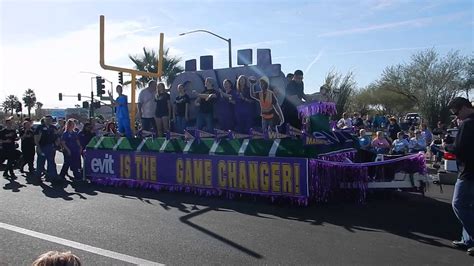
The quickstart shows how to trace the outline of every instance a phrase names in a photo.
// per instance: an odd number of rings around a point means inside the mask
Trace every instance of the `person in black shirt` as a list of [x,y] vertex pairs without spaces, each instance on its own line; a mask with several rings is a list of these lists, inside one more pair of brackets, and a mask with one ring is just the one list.
[[216,101],[217,96],[216,91],[214,88],[214,79],[209,77],[205,79],[205,89],[202,93],[198,94],[198,96],[195,101],[195,103],[198,108],[197,120],[196,125],[197,129],[203,129],[205,124],[205,129],[209,132],[213,131],[214,129],[213,115],[214,111],[214,105]]
[[453,245],[460,248],[468,248],[468,255],[474,255],[474,108],[467,98],[457,97],[452,100],[448,106],[451,111],[457,118],[462,121],[453,146],[445,146],[446,150],[455,154],[458,166],[459,174],[454,190],[452,204],[453,210],[463,227],[462,232],[462,237],[460,241],[453,241]]
[[18,153],[16,150],[16,142],[18,139],[17,133],[13,126],[13,117],[8,117],[5,122],[5,127],[0,132],[0,141],[2,144],[2,153],[4,153],[7,160],[8,160],[6,168],[3,175],[5,177],[15,177],[14,170],[14,166],[15,162],[18,158]]
[[24,122],[23,123],[23,127],[21,131],[20,130],[21,142],[21,149],[23,156],[22,166],[21,164],[20,167],[20,171],[23,172],[24,165],[28,165],[30,175],[31,174],[35,171],[33,164],[34,164],[35,150],[34,133],[31,127],[31,122],[27,121],[26,121]]
[[38,156],[37,161],[36,177],[41,177],[44,171],[44,166],[46,160],[47,163],[47,179],[53,181],[58,179],[58,177],[55,160],[55,156],[56,150],[55,146],[58,142],[57,133],[57,129],[52,123],[52,116],[44,116],[44,125],[39,126],[35,131],[35,137],[36,151]]
[[157,92],[155,96],[156,105],[155,114],[155,120],[157,128],[157,133],[159,137],[162,137],[164,132],[169,131],[169,125],[170,121],[169,118],[171,114],[171,107],[170,96],[167,92],[164,83],[160,82],[157,86]]
[[303,103],[303,98],[306,102],[308,100],[305,94],[304,94],[303,73],[301,70],[296,70],[294,73],[293,80],[289,82],[287,86],[285,91],[286,95],[281,107],[285,121],[291,125],[296,128],[301,129],[302,124],[301,120],[298,115],[297,106]]
[[186,94],[184,86],[182,84],[178,84],[177,88],[178,90],[178,95],[175,100],[174,117],[175,124],[175,128],[176,132],[181,133],[183,133],[185,128],[186,128],[186,124],[188,120],[189,106],[190,100],[188,95]]
[[[401,130],[400,126],[398,125],[397,120],[395,117],[391,117],[389,120],[389,124],[387,129],[390,140],[392,142],[397,139],[397,135]],[[429,145],[429,143],[426,144]]]

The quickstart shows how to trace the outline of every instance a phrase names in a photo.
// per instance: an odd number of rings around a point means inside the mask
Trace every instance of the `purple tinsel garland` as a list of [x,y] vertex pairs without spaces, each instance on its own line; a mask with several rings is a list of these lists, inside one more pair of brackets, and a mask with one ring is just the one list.
[[302,118],[307,117],[318,114],[328,115],[332,115],[336,114],[337,110],[336,109],[336,104],[333,102],[310,102],[312,103],[308,103],[297,106],[297,107],[298,112]]
[[193,193],[200,196],[224,196],[229,199],[239,198],[245,195],[249,196],[263,197],[271,200],[271,202],[282,199],[296,205],[303,206],[308,206],[308,197],[289,197],[281,195],[270,195],[258,193],[251,193],[247,192],[243,193],[213,188],[202,188],[178,185],[166,184],[160,184],[146,181],[129,179],[109,178],[100,178],[92,177],[91,182],[101,185],[118,187],[125,186],[131,188],[148,189],[152,189],[156,191],[164,191]]
[[309,165],[309,182],[311,199],[320,202],[328,202],[334,194],[341,190],[341,184],[347,188],[359,190],[359,202],[364,202],[365,200],[369,176],[369,167],[382,165],[387,168],[393,170],[395,173],[403,171],[407,173],[415,173],[426,174],[426,166],[424,154],[419,153],[398,158],[379,162],[359,163],[348,163],[342,162],[345,158],[352,156],[351,152],[346,152],[347,157],[341,154],[325,155],[321,157],[330,160],[314,159],[310,160]]

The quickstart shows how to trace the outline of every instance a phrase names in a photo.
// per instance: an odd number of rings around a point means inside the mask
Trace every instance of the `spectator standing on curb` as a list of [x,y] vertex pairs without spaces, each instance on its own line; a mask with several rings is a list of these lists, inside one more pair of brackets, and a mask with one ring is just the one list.
[[452,100],[448,106],[451,111],[456,117],[462,121],[453,146],[447,145],[445,149],[455,154],[459,171],[459,175],[455,187],[453,195],[452,206],[455,214],[463,226],[461,240],[459,241],[453,241],[453,245],[459,248],[466,248],[469,255],[474,255],[474,158],[473,154],[474,150],[474,108],[467,98],[457,97]]
[[148,87],[140,91],[138,99],[138,110],[137,117],[141,120],[142,128],[143,130],[150,131],[156,130],[156,123],[154,117],[155,117],[156,105],[155,96],[157,89],[157,83],[154,79],[148,83]]
[[118,130],[121,134],[126,136],[127,138],[131,138],[132,136],[132,131],[130,125],[130,120],[128,108],[128,100],[127,96],[123,94],[123,89],[121,85],[117,85],[116,90],[118,96],[114,101],[112,98],[111,92],[109,92],[109,95],[111,99],[111,103],[115,108],[116,117],[118,125]]

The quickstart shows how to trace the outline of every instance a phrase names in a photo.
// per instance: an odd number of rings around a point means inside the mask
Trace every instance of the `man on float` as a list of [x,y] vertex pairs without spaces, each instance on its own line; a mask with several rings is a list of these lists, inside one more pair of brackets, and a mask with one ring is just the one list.
[[285,98],[282,104],[281,108],[288,124],[301,130],[302,124],[301,120],[298,115],[297,107],[303,103],[303,100],[308,101],[308,97],[304,93],[303,72],[300,70],[295,70],[293,78],[286,87],[285,94],[286,92]]
[[284,122],[284,117],[277,100],[274,94],[270,89],[270,85],[269,78],[264,76],[259,79],[259,83],[261,91],[255,93],[254,89],[256,81],[254,77],[250,77],[249,79],[251,83],[250,92],[250,96],[254,99],[258,101],[260,105],[262,121],[262,130],[264,131],[268,130],[276,125],[275,120],[275,113],[279,118],[279,125],[282,125]]
[[115,101],[114,99],[113,99],[110,91],[109,90],[109,94],[111,101],[112,106],[114,106],[116,111],[116,117],[118,124],[118,129],[120,133],[124,135],[128,138],[132,138],[132,133],[130,125],[130,120],[128,108],[128,101],[127,96],[123,94],[123,89],[121,85],[117,85],[116,90],[118,96]]

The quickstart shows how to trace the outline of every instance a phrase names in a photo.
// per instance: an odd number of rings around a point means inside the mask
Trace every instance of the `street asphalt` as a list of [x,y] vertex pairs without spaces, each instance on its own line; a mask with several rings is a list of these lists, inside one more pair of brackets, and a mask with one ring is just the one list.
[[[266,200],[238,199],[231,200],[217,197],[202,197],[192,194],[149,191],[99,186],[90,184],[55,186],[25,176],[17,172],[18,178],[14,180],[1,178],[0,203],[0,265],[28,265],[40,254],[49,250],[70,250],[81,258],[84,265],[129,265],[140,260],[170,265],[404,265],[474,265],[474,257],[467,256],[465,251],[452,248],[451,241],[460,237],[461,227],[452,211],[450,203],[454,186],[444,185],[441,194],[439,186],[431,184],[424,198],[419,194],[392,191],[369,194],[367,203],[339,202],[328,204],[314,204],[308,207],[300,207],[287,204],[272,204]],[[72,245],[67,241],[75,241],[83,245]],[[52,242],[51,237],[61,238]]]

